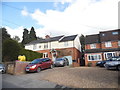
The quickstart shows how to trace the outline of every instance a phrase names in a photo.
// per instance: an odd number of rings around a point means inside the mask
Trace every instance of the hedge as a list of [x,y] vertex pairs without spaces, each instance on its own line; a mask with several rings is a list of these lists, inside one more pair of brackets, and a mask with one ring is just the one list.
[[34,51],[23,49],[21,51],[20,49],[19,55],[25,55],[26,57],[26,61],[31,61],[38,58],[42,58],[43,54],[41,53],[36,52]]

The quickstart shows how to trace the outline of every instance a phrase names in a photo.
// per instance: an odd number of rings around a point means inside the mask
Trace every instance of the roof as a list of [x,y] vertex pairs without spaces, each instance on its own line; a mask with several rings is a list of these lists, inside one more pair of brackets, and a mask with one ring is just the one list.
[[71,41],[73,41],[76,37],[78,35],[74,35],[70,36],[67,36],[60,40],[60,42]]
[[59,41],[59,39],[63,37],[63,35],[61,36],[53,37],[45,39],[43,39],[35,40],[25,45],[31,44],[42,43],[43,43],[55,41]]
[[45,39],[35,40],[25,45],[40,43],[45,43],[55,41],[63,42],[66,41],[71,41],[75,39],[77,35],[68,36],[64,37],[64,35],[60,35],[62,36],[53,37]]
[[99,34],[95,34],[91,35],[86,35],[85,40],[85,44],[86,44],[99,43],[100,42],[99,38]]

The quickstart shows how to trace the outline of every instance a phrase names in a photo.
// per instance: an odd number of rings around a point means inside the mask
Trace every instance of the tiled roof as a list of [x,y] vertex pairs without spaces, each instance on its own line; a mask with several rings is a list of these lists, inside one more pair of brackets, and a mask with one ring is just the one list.
[[99,38],[99,34],[96,34],[92,35],[86,35],[85,40],[85,44],[86,44],[99,43],[100,42]]
[[31,44],[42,43],[44,43],[54,41],[59,41],[59,39],[63,37],[63,35],[61,36],[53,37],[46,39],[35,40],[25,45]]
[[40,43],[45,43],[55,41],[63,42],[66,41],[71,41],[75,39],[77,35],[68,36],[64,37],[64,35],[61,36],[53,37],[46,39],[35,40],[25,45]]

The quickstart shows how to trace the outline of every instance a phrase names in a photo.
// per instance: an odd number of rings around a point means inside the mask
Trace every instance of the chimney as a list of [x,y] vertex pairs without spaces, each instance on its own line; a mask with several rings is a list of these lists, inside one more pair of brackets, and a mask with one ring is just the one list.
[[51,37],[48,35],[46,35],[45,38],[48,39]]

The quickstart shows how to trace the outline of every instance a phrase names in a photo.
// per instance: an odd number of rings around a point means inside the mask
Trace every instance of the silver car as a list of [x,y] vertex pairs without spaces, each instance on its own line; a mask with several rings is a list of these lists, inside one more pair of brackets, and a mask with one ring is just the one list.
[[114,59],[115,60],[106,62],[106,64],[104,65],[106,69],[116,69],[120,71],[120,56],[116,57],[114,57]]
[[54,66],[68,66],[69,64],[69,63],[67,59],[68,58],[57,58],[54,63]]
[[5,65],[4,64],[0,64],[0,73],[5,73],[6,71]]

